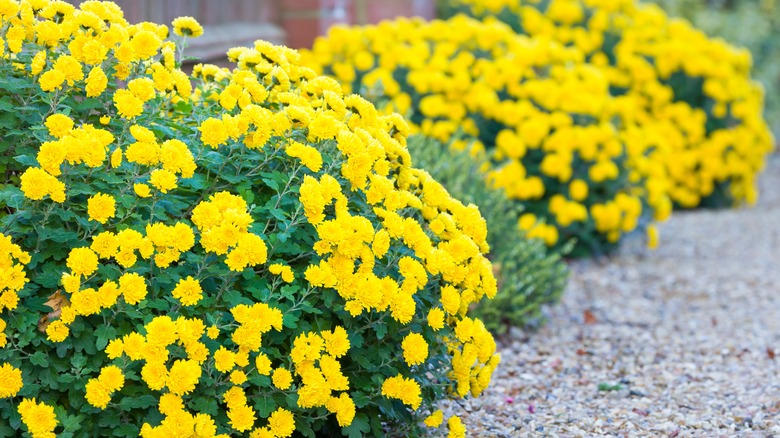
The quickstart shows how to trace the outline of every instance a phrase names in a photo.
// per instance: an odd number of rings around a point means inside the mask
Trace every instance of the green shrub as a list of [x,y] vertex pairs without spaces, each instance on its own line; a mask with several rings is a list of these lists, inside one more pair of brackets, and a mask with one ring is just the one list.
[[757,176],[764,166],[766,154],[772,150],[774,142],[764,116],[764,91],[751,77],[751,56],[749,51],[732,46],[722,39],[709,37],[686,21],[668,17],[657,5],[628,0],[456,0],[455,9],[488,20],[500,20],[512,26],[515,31],[541,39],[550,39],[578,50],[591,65],[598,67],[609,80],[611,92],[615,98],[615,121],[628,150],[638,150],[649,157],[650,169],[647,161],[627,162],[628,168],[643,175],[653,174],[678,208],[723,207],[754,202],[757,198]]
[[521,327],[538,326],[541,321],[542,306],[556,302],[566,287],[569,271],[559,252],[549,250],[541,239],[530,239],[518,232],[516,218],[522,214],[521,207],[507,200],[502,191],[489,188],[482,177],[481,163],[465,151],[450,153],[442,152],[444,147],[435,140],[420,135],[410,137],[408,147],[415,163],[425,169],[455,197],[463,202],[472,203],[478,206],[488,225],[487,241],[490,246],[489,254],[498,282],[498,292],[494,299],[477,304],[473,310],[493,333],[502,334],[511,326]]
[[[0,128],[5,139],[25,139],[24,145],[0,144],[6,163],[0,253],[0,436],[141,436],[149,437],[250,435],[254,437],[414,434],[442,423],[438,400],[478,395],[486,387],[499,360],[492,337],[479,320],[466,316],[470,305],[496,293],[496,281],[487,257],[486,226],[476,207],[465,207],[425,172],[413,167],[405,146],[408,127],[399,115],[382,115],[361,96],[342,94],[339,84],[300,65],[297,52],[261,41],[228,54],[238,64],[234,70],[198,65],[190,78],[178,69],[181,55],[166,26],[127,23],[116,4],[87,1],[78,9],[63,2],[0,2],[1,34],[9,54],[0,60],[0,102],[6,102]],[[202,28],[191,18],[174,20],[175,33],[197,37]],[[451,434],[463,437],[463,425],[455,415],[447,421]]]
[[[397,111],[407,116],[416,131],[447,144],[454,135],[460,136],[455,149],[471,146],[484,150],[488,165],[484,174],[492,187],[503,189],[508,198],[524,207],[524,218],[516,218],[529,236],[543,238],[550,247],[559,247],[576,238],[573,255],[603,254],[615,248],[625,234],[645,228],[653,219],[664,220],[672,206],[664,191],[663,181],[658,181],[643,148],[627,148],[612,122],[615,107],[606,77],[597,69],[585,63],[582,52],[545,39],[519,36],[500,22],[481,22],[462,15],[446,20],[397,19],[370,26],[331,28],[327,36],[317,39],[312,50],[303,53],[309,64],[337,77],[346,89],[359,91],[385,111]],[[625,162],[637,162],[632,168]]]
[[780,136],[780,100],[772,97],[780,95],[780,4],[774,0],[742,0],[736,1],[714,0],[654,0],[672,16],[685,18],[712,37],[721,37],[732,43],[750,50],[753,60],[753,73],[756,80],[760,81],[768,98],[766,102],[766,117],[776,137]]

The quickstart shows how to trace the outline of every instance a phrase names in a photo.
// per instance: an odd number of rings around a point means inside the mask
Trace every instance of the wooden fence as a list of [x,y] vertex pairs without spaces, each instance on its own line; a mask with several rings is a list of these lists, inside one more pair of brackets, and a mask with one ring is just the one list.
[[[373,23],[398,16],[421,16],[432,19],[435,14],[435,0],[113,0],[123,9],[126,19],[132,23],[147,21],[168,25],[178,16],[193,16],[206,28],[204,36],[192,41],[187,54],[211,61],[222,58],[226,50],[232,47],[251,44],[259,38],[296,48],[309,47],[316,36],[323,34],[332,24],[362,24]],[[82,0],[66,0],[75,5]]]

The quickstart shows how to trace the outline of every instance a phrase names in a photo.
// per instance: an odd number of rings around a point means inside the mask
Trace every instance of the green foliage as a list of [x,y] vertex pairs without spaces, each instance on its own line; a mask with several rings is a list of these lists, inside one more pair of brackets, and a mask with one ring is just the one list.
[[[524,327],[538,325],[541,321],[541,310],[544,305],[556,302],[566,287],[569,271],[559,252],[549,249],[541,239],[530,239],[518,232],[517,220],[523,208],[505,198],[503,191],[489,188],[481,174],[481,161],[470,156],[467,151],[451,153],[443,152],[446,147],[427,137],[413,135],[407,144],[415,163],[421,166],[446,187],[450,194],[464,202],[473,203],[478,206],[488,225],[488,242],[491,248],[489,255],[494,267],[499,287],[496,297],[492,300],[482,302],[475,307],[474,311],[491,331],[498,334],[504,333],[509,326]],[[564,245],[565,250],[571,249],[571,245]]]

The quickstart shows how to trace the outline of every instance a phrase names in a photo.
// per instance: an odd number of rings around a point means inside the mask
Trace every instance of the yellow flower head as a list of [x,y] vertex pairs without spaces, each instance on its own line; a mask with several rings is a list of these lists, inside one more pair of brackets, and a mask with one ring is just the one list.
[[175,18],[172,23],[175,34],[180,36],[196,38],[203,34],[203,27],[193,18],[188,16]]
[[420,333],[410,333],[403,339],[402,346],[404,359],[409,366],[422,364],[428,358],[428,344]]
[[89,218],[102,224],[106,224],[107,220],[114,217],[116,210],[114,197],[107,194],[99,193],[92,196],[88,199],[88,210]]
[[23,383],[21,370],[14,367],[9,364],[5,363],[0,366],[0,399],[5,398],[13,397],[22,389]]

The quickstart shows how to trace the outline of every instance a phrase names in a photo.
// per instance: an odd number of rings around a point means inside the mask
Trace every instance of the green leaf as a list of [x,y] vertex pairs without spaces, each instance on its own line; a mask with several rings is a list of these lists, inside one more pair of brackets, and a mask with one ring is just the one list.
[[0,98],[0,111],[6,112],[10,112],[15,111],[15,106],[13,102],[11,100],[10,96],[6,95],[5,95],[1,97]]
[[369,422],[365,414],[361,413],[355,414],[355,416],[350,426],[343,428],[343,435],[348,436],[351,438],[358,438],[363,437],[366,433],[370,431]]
[[387,333],[388,327],[387,329],[387,324],[386,324],[382,322],[376,322],[373,326],[374,332],[375,330],[376,335],[379,340],[383,339]]
[[104,325],[97,328],[94,333],[96,337],[95,346],[98,350],[103,350],[107,346],[108,342],[116,337],[116,329],[113,327],[108,325]]
[[200,413],[208,414],[212,416],[217,416],[219,408],[217,402],[215,398],[205,397],[196,397],[188,404],[192,409],[194,411]]
[[49,360],[48,355],[41,351],[36,351],[33,355],[29,356],[29,361],[33,364],[44,368],[48,368],[49,364]]
[[157,400],[154,396],[150,395],[144,395],[137,397],[123,397],[119,403],[120,409],[125,411],[135,409],[147,409],[157,404]]
[[86,98],[74,104],[72,108],[79,112],[83,112],[87,110],[102,108],[103,102],[98,98]]
[[245,304],[250,305],[253,303],[248,298],[244,297],[240,291],[236,290],[228,290],[223,295],[223,300],[228,303],[230,307],[234,307],[240,304]]
[[31,296],[24,300],[24,308],[30,311],[44,313],[48,313],[52,310],[47,304],[46,306],[47,299],[42,297],[35,296]]
[[107,410],[100,413],[97,417],[99,420],[99,426],[103,427],[118,428],[120,424],[120,417],[116,411]]
[[355,391],[350,394],[353,401],[357,409],[358,408],[362,408],[367,405],[371,402],[371,398],[367,395],[361,391]]
[[297,323],[299,319],[296,315],[289,313],[285,313],[283,316],[283,326],[287,328],[291,328],[292,329],[297,328],[298,324]]
[[68,414],[65,408],[59,405],[55,405],[55,411],[57,418],[60,422],[64,428],[64,432],[73,432],[77,431],[81,428],[81,424],[84,419],[84,415],[79,415],[77,416]]
[[139,436],[140,430],[136,425],[124,423],[119,426],[113,430],[113,435],[118,436],[135,437]]
[[295,431],[308,438],[312,438],[316,437],[316,434],[309,423],[309,422],[304,419],[301,419],[295,422]]
[[86,364],[87,362],[87,358],[83,355],[79,353],[77,353],[72,356],[70,361],[74,368],[79,369],[83,368]]
[[276,403],[272,397],[264,396],[260,396],[262,397],[257,397],[254,406],[258,413],[261,418],[267,418],[277,407]]
[[14,157],[14,160],[21,164],[25,166],[32,167],[37,167],[38,163],[36,159],[31,156],[25,155],[19,155]]

